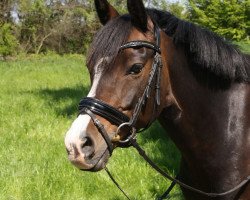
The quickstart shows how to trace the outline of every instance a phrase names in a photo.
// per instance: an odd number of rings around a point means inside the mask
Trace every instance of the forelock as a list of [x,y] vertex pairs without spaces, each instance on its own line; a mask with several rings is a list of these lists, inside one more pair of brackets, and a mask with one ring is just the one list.
[[106,65],[104,70],[107,70],[113,63],[119,52],[119,48],[124,44],[125,44],[128,38],[132,28],[132,24],[131,23],[130,18],[128,15],[124,15],[112,20],[109,22],[99,30],[95,36],[90,48],[87,60],[87,64],[90,69],[92,69],[97,63],[99,61],[103,58],[109,58],[108,66],[106,62],[102,62]]

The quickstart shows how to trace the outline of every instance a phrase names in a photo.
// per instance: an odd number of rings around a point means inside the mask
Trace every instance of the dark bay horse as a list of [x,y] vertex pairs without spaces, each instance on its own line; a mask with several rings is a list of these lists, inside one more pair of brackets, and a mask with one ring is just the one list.
[[[182,181],[187,184],[206,192],[220,193],[230,190],[250,176],[250,60],[249,55],[242,53],[235,47],[213,33],[196,25],[179,19],[169,13],[153,9],[145,9],[141,0],[128,0],[128,8],[129,14],[120,16],[118,12],[105,0],[95,0],[97,12],[101,22],[104,25],[96,35],[89,52],[87,65],[89,70],[92,85],[87,98],[83,99],[80,104],[80,114],[66,134],[65,143],[69,155],[69,159],[74,165],[83,170],[96,171],[104,168],[114,148],[129,145],[128,141],[135,135],[137,130],[148,127],[157,118],[181,152],[182,156],[180,175]],[[185,198],[189,200],[215,199],[220,200],[250,200],[250,187],[249,182],[234,192],[224,196],[213,198],[204,196],[182,188]]]

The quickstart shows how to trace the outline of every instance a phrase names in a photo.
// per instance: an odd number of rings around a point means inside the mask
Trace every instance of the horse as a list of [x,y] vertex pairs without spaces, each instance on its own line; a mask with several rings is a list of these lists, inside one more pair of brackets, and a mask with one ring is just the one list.
[[87,63],[91,81],[91,88],[87,96],[81,100],[79,107],[79,115],[66,134],[65,143],[69,159],[78,169],[95,172],[104,169],[115,148],[131,146],[137,133],[149,127],[154,121],[158,120],[181,153],[181,160],[179,177],[182,182],[205,192],[220,193],[230,191],[245,180],[241,186],[229,193],[212,197],[200,194],[181,186],[184,197],[188,200],[206,200],[210,199],[223,200],[250,200],[250,192],[249,178],[250,170],[250,56],[242,52],[234,45],[212,32],[195,24],[179,19],[168,12],[160,10],[146,8],[141,0],[127,0],[128,14],[122,15],[106,0],[94,0],[98,16],[103,26],[96,34],[89,51]]

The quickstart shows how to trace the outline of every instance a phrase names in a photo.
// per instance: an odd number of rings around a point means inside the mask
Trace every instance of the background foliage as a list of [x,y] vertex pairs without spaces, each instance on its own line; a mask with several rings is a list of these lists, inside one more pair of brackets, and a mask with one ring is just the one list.
[[13,30],[13,28],[11,24],[9,23],[4,23],[1,28],[0,31],[0,55],[4,56],[4,57],[8,55],[14,55],[16,53],[16,49],[18,46],[18,41],[14,35],[12,34]]
[[188,6],[189,19],[194,22],[208,28],[213,31],[226,38],[227,39],[232,39],[237,41],[249,39],[250,27],[250,0],[211,0],[207,1],[201,0],[190,0]]
[[[100,24],[96,15],[93,1],[85,0],[1,0],[0,5],[0,56],[5,57],[9,55],[15,55],[18,53],[46,53],[52,51],[62,54],[69,53],[81,53],[85,54],[95,32],[100,28]],[[184,19],[194,22],[206,27],[228,39],[238,41],[242,40],[249,41],[250,23],[250,0],[215,0],[211,1],[197,0],[188,0],[185,4],[177,2],[169,2],[165,0],[145,0],[145,5],[166,10],[174,14],[178,17]],[[111,3],[118,9],[120,13],[126,13],[126,0],[110,0]]]

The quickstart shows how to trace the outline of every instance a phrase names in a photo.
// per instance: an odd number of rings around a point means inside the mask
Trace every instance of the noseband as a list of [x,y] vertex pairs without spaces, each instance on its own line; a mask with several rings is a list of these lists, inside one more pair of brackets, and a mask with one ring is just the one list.
[[[121,51],[130,48],[141,48],[145,47],[154,51],[154,59],[149,76],[149,78],[146,86],[141,97],[139,98],[132,115],[130,118],[120,111],[112,106],[98,99],[94,98],[86,97],[81,100],[79,104],[79,113],[89,115],[102,136],[107,144],[110,153],[111,155],[114,147],[113,142],[118,146],[124,147],[125,146],[129,146],[131,138],[135,137],[137,131],[135,127],[136,123],[141,112],[143,106],[145,105],[146,101],[150,96],[151,89],[153,84],[155,83],[155,103],[158,107],[160,104],[160,89],[161,71],[162,65],[160,45],[160,30],[156,25],[155,32],[156,44],[146,41],[131,41],[121,46],[119,50]],[[95,115],[101,116],[114,125],[118,126],[117,130],[115,134],[108,134],[104,128],[104,127],[96,117]],[[120,137],[119,133],[123,127],[127,127],[130,132],[126,138],[122,140]]]

